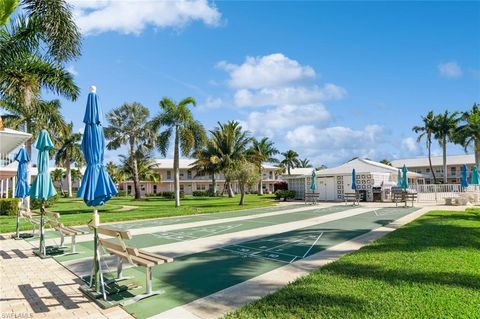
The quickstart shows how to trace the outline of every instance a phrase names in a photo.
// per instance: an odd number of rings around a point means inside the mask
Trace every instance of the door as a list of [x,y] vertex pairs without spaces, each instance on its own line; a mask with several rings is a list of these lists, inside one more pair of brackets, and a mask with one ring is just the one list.
[[321,200],[330,201],[335,200],[335,181],[334,177],[326,177],[322,178],[318,178],[318,184],[319,200]]

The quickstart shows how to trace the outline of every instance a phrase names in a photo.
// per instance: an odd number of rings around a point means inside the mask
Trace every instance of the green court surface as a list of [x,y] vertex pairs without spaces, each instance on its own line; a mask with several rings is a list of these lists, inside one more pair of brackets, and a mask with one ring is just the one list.
[[[177,306],[182,305],[242,282],[277,268],[300,260],[327,248],[358,236],[391,222],[418,209],[416,208],[383,208],[377,210],[308,227],[269,236],[235,245],[231,245],[208,251],[180,257],[172,263],[157,266],[153,268],[153,290],[162,289],[163,294],[148,298],[124,307],[128,311],[138,318],[145,318],[160,313]],[[112,303],[123,301],[143,292],[145,276],[143,268],[139,267],[125,269],[125,275],[134,277],[128,281],[122,283],[135,288],[109,297]]]
[[[272,212],[294,209],[302,207],[306,207],[305,204],[290,204],[292,205],[277,206],[262,208],[251,209],[205,214],[192,215],[183,217],[170,217],[127,222],[117,223],[108,223],[104,224],[116,229],[126,230],[150,227],[162,226],[210,220],[239,217],[250,216]],[[57,231],[47,230],[45,233],[45,239],[59,238],[60,236]],[[79,229],[89,232],[88,226],[73,226]],[[28,241],[38,240],[38,231],[35,237],[26,239]]]
[[[196,239],[240,231],[251,230],[258,228],[303,220],[346,210],[352,208],[347,206],[334,206],[304,211],[280,214],[272,216],[260,217],[252,219],[228,222],[207,226],[200,226],[146,234],[139,234],[134,236],[133,239],[125,241],[128,245],[139,248],[143,248]],[[93,241],[82,242],[77,244],[77,249],[80,253],[74,255],[58,256],[54,257],[60,262],[90,257],[93,255]]]

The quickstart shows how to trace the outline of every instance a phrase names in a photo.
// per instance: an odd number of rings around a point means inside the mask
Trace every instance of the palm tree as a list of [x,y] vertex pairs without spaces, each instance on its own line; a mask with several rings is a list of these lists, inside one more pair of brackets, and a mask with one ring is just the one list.
[[423,115],[422,118],[423,126],[415,126],[411,129],[416,133],[419,134],[417,138],[417,143],[421,143],[420,142],[424,136],[425,137],[426,143],[426,147],[428,152],[428,156],[430,171],[432,174],[434,185],[436,182],[436,178],[431,159],[431,153],[432,137],[434,133],[435,127],[435,116],[432,110],[424,117]]
[[435,138],[439,143],[442,149],[443,161],[443,183],[448,183],[447,168],[447,143],[454,141],[454,135],[458,125],[461,119],[458,116],[460,112],[455,112],[451,113],[447,110],[442,114],[436,115],[434,119],[434,128],[433,133]]
[[[159,174],[155,169],[159,167],[159,166],[154,160],[150,151],[145,152],[137,151],[134,155],[136,158],[138,176],[140,181],[150,181],[155,183],[159,183],[161,178]],[[133,180],[135,169],[132,165],[130,158],[124,155],[119,155],[121,162],[121,166],[119,169],[117,166],[117,179],[120,180],[125,177]]]
[[166,156],[171,137],[173,136],[174,140],[174,177],[175,199],[175,208],[180,206],[180,180],[179,162],[180,152],[186,157],[190,156],[193,150],[198,150],[203,146],[206,139],[206,135],[204,127],[199,121],[195,120],[188,106],[190,105],[195,106],[197,102],[191,97],[187,97],[177,104],[169,98],[163,98],[159,103],[161,111],[152,121],[154,128],[166,127],[160,134],[158,138],[158,147],[163,156]]
[[392,165],[390,161],[386,159],[382,159],[381,161],[380,159],[380,163],[384,164],[385,165],[392,166]]
[[3,26],[7,24],[9,20],[10,16],[16,8],[18,4],[18,0],[2,0],[0,3],[0,26]]
[[4,100],[0,100],[0,107],[9,112],[10,114],[2,115],[5,125],[11,128],[19,130],[21,129],[32,134],[32,138],[25,142],[25,149],[31,158],[32,152],[32,144],[36,139],[37,135],[43,128],[47,129],[54,140],[58,139],[60,135],[67,136],[68,126],[65,122],[62,114],[61,113],[61,105],[59,100],[45,101],[35,101],[32,107],[28,107],[22,104],[17,104]]
[[[253,138],[252,141],[252,145],[248,151],[248,155],[252,162],[256,164],[260,176],[262,176],[262,167],[263,163],[267,162],[274,163],[278,163],[278,159],[273,156],[280,152],[274,147],[274,142],[265,137],[260,140]],[[258,188],[258,194],[263,196],[263,187],[262,178],[260,178]]]
[[299,164],[298,167],[303,168],[310,168],[313,166],[309,163],[311,162],[306,158],[302,160],[302,159],[299,160]]
[[211,193],[212,191],[212,196],[216,196],[217,192],[216,183],[216,174],[219,174],[221,172],[221,168],[219,164],[219,158],[214,144],[210,139],[204,147],[199,150],[194,152],[193,157],[196,159],[194,163],[192,163],[192,167],[196,172],[196,176],[205,176],[209,175],[212,179],[212,186]]
[[105,135],[108,140],[107,149],[112,150],[118,149],[123,145],[128,145],[129,149],[128,156],[132,170],[132,177],[133,177],[135,200],[141,200],[140,183],[136,151],[145,152],[151,150],[154,146],[155,133],[152,129],[148,120],[150,114],[149,109],[137,102],[132,103],[125,103],[121,106],[107,113],[106,117],[110,125],[105,128]]
[[469,147],[473,146],[475,157],[475,162],[477,167],[480,167],[480,107],[478,104],[474,104],[471,111],[463,113],[461,117],[463,124],[459,126],[456,132],[455,137],[456,142],[464,147],[466,153]]
[[51,172],[51,177],[54,182],[59,182],[61,193],[64,194],[63,184],[63,180],[65,176],[65,172],[61,168],[57,168]]
[[82,174],[79,168],[78,164],[77,163],[77,168],[72,169],[71,172],[72,183],[76,181],[77,181],[81,182]]
[[281,162],[287,169],[288,175],[291,175],[291,168],[298,167],[300,164],[300,162],[298,158],[298,153],[292,150],[288,150],[288,151],[280,154],[283,156],[284,156],[284,158]]
[[59,141],[60,146],[55,156],[55,161],[57,166],[61,166],[65,168],[66,172],[67,183],[68,193],[68,197],[72,197],[72,182],[71,165],[77,162],[77,164],[83,160],[83,156],[80,143],[83,134],[77,133],[73,133],[73,123],[70,123],[65,133],[60,136]]
[[232,181],[228,174],[225,174],[233,169],[237,162],[245,160],[247,157],[247,150],[251,140],[248,132],[243,130],[239,122],[235,121],[230,121],[224,124],[218,123],[218,126],[210,132],[212,136],[212,141],[215,151],[215,153],[218,158],[218,164],[225,177],[225,188],[227,191],[229,197],[233,197]]

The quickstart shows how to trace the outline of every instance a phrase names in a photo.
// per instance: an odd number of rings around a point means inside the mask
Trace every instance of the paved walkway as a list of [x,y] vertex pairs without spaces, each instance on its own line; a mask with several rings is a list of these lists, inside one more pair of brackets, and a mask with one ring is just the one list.
[[52,259],[40,259],[33,254],[31,245],[23,240],[2,239],[0,241],[1,260],[0,265],[0,318],[57,318],[68,319],[72,318],[93,319],[101,319],[105,318],[116,319],[132,318],[129,314],[119,307],[102,310],[79,291],[78,277]]

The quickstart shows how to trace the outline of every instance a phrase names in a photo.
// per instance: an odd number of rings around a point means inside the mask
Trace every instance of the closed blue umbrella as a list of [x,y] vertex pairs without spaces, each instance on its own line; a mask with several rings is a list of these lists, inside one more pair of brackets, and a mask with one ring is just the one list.
[[466,165],[464,164],[461,168],[461,187],[463,188],[467,188],[469,184],[468,185],[467,174],[467,170],[468,170]]
[[354,168],[352,171],[352,184],[351,186],[352,190],[356,190],[357,189],[356,180],[356,172]]
[[[24,198],[28,196],[30,188],[28,183],[27,176],[27,164],[30,159],[27,152],[22,147],[16,155],[14,160],[18,162],[17,175],[17,182],[15,192],[15,198],[22,198],[22,205],[23,207]],[[16,234],[16,238],[19,238],[19,212],[17,213]]]
[[47,131],[44,128],[40,133],[35,144],[35,148],[38,150],[37,167],[38,172],[29,192],[30,197],[34,199],[41,200],[42,202],[40,210],[41,215],[40,224],[40,235],[39,254],[42,258],[46,256],[46,250],[44,238],[44,223],[45,201],[57,194],[50,175],[49,168],[49,150],[53,148],[53,143]]
[[93,217],[91,225],[94,230],[94,253],[93,274],[90,284],[92,287],[94,281],[97,293],[100,287],[99,284],[99,265],[99,259],[97,227],[99,226],[99,218],[96,206],[102,205],[106,202],[113,196],[117,194],[117,190],[103,163],[104,159],[104,154],[105,142],[102,124],[103,118],[98,96],[96,94],[96,88],[92,85],[88,97],[85,114],[83,121],[85,124],[84,133],[82,141],[82,149],[87,165],[77,196],[82,198],[87,205],[94,207]]
[[317,190],[317,181],[316,183],[317,175],[315,169],[312,170],[311,178],[311,182],[310,189],[311,189],[313,193],[314,192]]
[[475,166],[474,166],[471,172],[471,180],[470,184],[476,185],[480,184],[480,175],[477,167]]
[[407,189],[409,187],[407,174],[408,172],[408,170],[405,165],[402,168],[402,180],[401,184],[403,189]]

